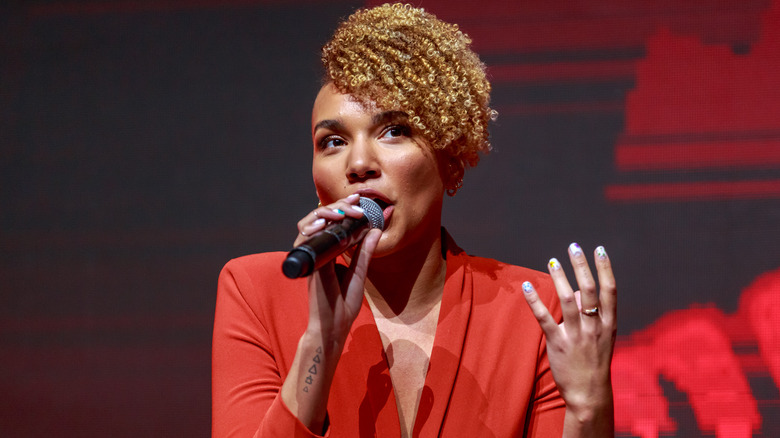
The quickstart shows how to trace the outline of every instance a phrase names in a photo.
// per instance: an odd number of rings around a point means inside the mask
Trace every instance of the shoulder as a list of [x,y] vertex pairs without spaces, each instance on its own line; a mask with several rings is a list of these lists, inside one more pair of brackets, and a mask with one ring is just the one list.
[[242,296],[244,300],[253,308],[285,306],[293,304],[300,305],[305,305],[306,289],[306,279],[291,280],[283,275],[281,267],[287,252],[269,252],[248,255],[233,259],[226,263],[220,274],[219,283],[220,289],[224,289],[226,286]]
[[498,290],[510,292],[519,291],[522,298],[522,283],[528,280],[532,283],[542,299],[547,304],[557,299],[557,294],[549,274],[544,272],[503,262],[490,258],[476,256],[466,253],[455,241],[446,229],[442,229],[443,240],[447,249],[447,256],[453,258],[452,262],[456,265],[462,265],[469,271],[474,283],[474,287],[479,289]]
[[281,265],[286,254],[285,252],[266,252],[242,256],[231,260],[227,262],[223,270],[234,271],[257,272],[264,272],[273,270],[274,266],[281,274]]
[[494,259],[470,255],[462,253],[457,256],[462,257],[464,264],[471,275],[474,287],[476,301],[484,303],[488,301],[498,306],[518,306],[524,310],[528,310],[523,291],[522,284],[526,281],[531,282],[542,300],[557,319],[560,307],[556,290],[551,278],[548,273],[499,261]]
[[543,272],[525,267],[515,265],[489,258],[463,254],[459,255],[464,258],[465,263],[469,268],[475,281],[486,284],[494,284],[498,286],[512,287],[522,291],[522,282],[529,281],[534,285],[536,289],[545,293],[554,292],[554,287],[551,279],[548,273]]

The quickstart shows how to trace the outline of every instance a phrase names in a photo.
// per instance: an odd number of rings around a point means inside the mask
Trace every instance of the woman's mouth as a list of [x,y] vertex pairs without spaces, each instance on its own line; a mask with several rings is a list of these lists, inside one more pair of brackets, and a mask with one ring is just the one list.
[[394,206],[383,200],[378,198],[373,198],[374,201],[379,205],[383,212],[383,216],[385,224],[385,229],[387,228],[389,219],[393,212]]

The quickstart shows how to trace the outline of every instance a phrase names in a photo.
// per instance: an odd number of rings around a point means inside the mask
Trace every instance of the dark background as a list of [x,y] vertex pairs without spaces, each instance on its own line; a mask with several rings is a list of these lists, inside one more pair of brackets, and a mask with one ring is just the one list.
[[[297,220],[317,203],[310,175],[309,111],[319,86],[319,50],[339,21],[364,3],[353,1],[124,1],[11,1],[0,8],[0,435],[14,436],[208,436],[210,428],[210,338],[217,274],[228,259],[249,253],[289,249]],[[536,1],[522,2],[423,1],[418,3],[442,18],[459,23],[489,67],[499,119],[492,129],[494,151],[466,175],[464,188],[445,204],[445,225],[466,251],[542,270],[553,255],[563,260],[568,243],[576,241],[589,250],[603,243],[613,260],[620,287],[620,336],[624,341],[675,309],[705,306],[730,314],[737,311],[741,291],[759,275],[780,267],[780,192],[723,194],[706,183],[780,180],[778,155],[754,165],[621,170],[615,149],[622,144],[650,142],[658,132],[633,133],[625,124],[628,117],[643,117],[626,104],[630,92],[638,88],[642,62],[649,60],[647,42],[662,29],[694,39],[704,47],[723,46],[738,60],[751,55],[771,1]],[[764,421],[753,436],[780,435],[780,396],[766,366],[747,370]],[[715,436],[715,431],[699,430],[685,396],[661,378],[678,436]],[[709,186],[700,197],[640,194],[619,199],[609,195],[611,188],[693,183]],[[780,117],[771,118],[761,137],[780,148]],[[691,144],[724,132],[694,129],[686,134]]]

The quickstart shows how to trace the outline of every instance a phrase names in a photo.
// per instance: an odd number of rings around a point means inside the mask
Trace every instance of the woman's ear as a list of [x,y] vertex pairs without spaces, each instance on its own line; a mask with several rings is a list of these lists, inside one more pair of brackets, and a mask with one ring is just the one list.
[[463,177],[465,172],[465,167],[463,162],[457,157],[451,155],[450,151],[445,149],[437,151],[437,156],[439,171],[446,193],[450,196],[454,196],[456,193],[462,186]]

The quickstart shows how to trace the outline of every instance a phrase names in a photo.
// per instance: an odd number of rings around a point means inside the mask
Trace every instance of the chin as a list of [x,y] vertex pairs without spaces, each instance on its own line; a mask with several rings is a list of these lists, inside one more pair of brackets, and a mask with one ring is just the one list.
[[381,237],[375,250],[373,254],[372,259],[381,258],[392,254],[396,251],[398,242],[393,237],[392,233],[385,233]]

